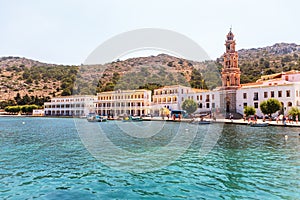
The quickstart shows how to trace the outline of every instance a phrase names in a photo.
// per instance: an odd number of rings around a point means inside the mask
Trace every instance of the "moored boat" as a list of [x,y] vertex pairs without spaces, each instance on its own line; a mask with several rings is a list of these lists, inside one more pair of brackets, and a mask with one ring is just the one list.
[[192,124],[196,124],[203,125],[210,124],[213,122],[210,120],[206,120],[202,118],[199,120],[198,120],[194,118],[190,121],[188,122]]
[[142,121],[144,120],[140,117],[128,116],[129,117],[124,117],[123,120],[123,122],[131,122],[129,121],[138,122]]
[[107,118],[102,117],[104,116],[95,115],[91,115],[91,114],[87,116],[87,121],[90,122],[103,122],[107,121]]
[[199,124],[200,125],[211,124],[211,121],[210,121],[202,120],[204,121],[199,121],[198,125]]

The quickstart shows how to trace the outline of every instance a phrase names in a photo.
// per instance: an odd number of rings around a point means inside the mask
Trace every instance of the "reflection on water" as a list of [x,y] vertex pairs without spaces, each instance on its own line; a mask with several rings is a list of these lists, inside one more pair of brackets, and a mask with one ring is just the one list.
[[[197,133],[189,149],[177,160],[170,165],[157,171],[138,174],[114,170],[104,165],[89,154],[82,143],[76,131],[73,119],[31,118],[0,118],[0,144],[1,148],[0,161],[0,199],[24,199],[28,198],[53,199],[112,199],[169,198],[237,199],[245,198],[261,199],[299,199],[300,177],[300,141],[298,128],[274,127],[251,127],[236,125],[220,125],[216,124],[198,127]],[[101,123],[101,127],[106,130],[112,142],[120,147],[135,152],[146,152],[151,149],[166,145],[174,136],[177,123],[170,123],[159,133],[147,138],[134,138],[118,131],[118,126],[113,126],[114,122]],[[220,137],[215,147],[205,156],[199,156],[199,150],[203,146],[204,136],[218,129],[222,129]],[[147,122],[142,122],[144,126],[148,126]],[[283,136],[288,134],[288,140]]]

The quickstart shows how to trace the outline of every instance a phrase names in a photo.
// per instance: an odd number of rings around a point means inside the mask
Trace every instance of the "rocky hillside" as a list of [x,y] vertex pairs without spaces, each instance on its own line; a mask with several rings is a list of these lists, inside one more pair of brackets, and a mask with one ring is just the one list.
[[67,91],[71,88],[76,76],[78,66],[66,66],[51,64],[43,63],[29,59],[25,58],[15,57],[2,57],[0,60],[0,100],[13,100],[17,96],[18,92],[21,98],[26,95],[32,99],[36,99],[40,98],[43,99],[47,97],[48,99],[52,97],[66,94],[72,94]]
[[[136,58],[132,58],[122,61],[118,61],[101,65],[83,66],[67,66],[43,63],[25,58],[15,57],[4,57],[0,58],[0,100],[15,100],[17,95],[22,98],[26,95],[33,98],[42,98],[47,97],[48,99],[57,96],[64,96],[74,94],[94,94],[100,91],[108,91],[116,89],[136,89],[141,88],[154,89],[166,85],[178,84],[189,85],[196,88],[200,88],[215,87],[219,84],[218,69],[213,62],[211,62],[210,71],[207,63],[196,62],[178,58],[164,54],[161,54],[157,56],[153,56]],[[205,73],[206,69],[211,75],[207,77],[215,77],[205,82],[201,73]]]
[[295,53],[299,53],[300,51],[300,45],[298,45],[294,43],[276,43],[275,45],[260,48],[242,49],[238,51],[239,53],[240,58],[245,59],[249,58],[258,53],[259,53],[259,56],[262,52],[263,56],[277,56],[290,54]]
[[241,78],[241,83],[246,83],[256,81],[262,75],[267,75],[284,71],[296,70],[300,70],[300,45],[292,43],[291,44],[287,43],[277,43],[273,45],[261,48],[244,49],[238,50],[239,56],[239,64],[242,73]]
[[[196,88],[207,88],[207,86],[211,88],[216,87],[219,83],[219,71],[217,66],[213,61],[210,67],[215,69],[207,70],[208,66],[207,63],[197,62],[187,60],[163,54],[158,54],[160,55],[146,57],[132,58],[122,61],[113,62],[99,67],[102,68],[103,74],[99,78],[98,91],[105,91],[115,89],[127,89],[148,88],[144,85],[150,84],[163,85],[172,85],[176,84],[191,85]],[[206,71],[211,72],[210,79],[206,79],[203,73],[206,73]],[[205,83],[201,82],[203,75]]]

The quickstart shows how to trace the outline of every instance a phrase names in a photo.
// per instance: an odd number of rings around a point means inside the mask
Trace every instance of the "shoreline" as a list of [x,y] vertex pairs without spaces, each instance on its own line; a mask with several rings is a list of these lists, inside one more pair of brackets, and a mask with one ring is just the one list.
[[[278,126],[289,127],[293,127],[300,128],[300,122],[296,123],[297,122],[283,124],[282,121],[279,121],[278,123],[275,121],[270,121],[266,120],[265,122],[262,121],[264,120],[258,119],[257,122],[258,123],[268,123],[268,126]],[[248,125],[249,125],[249,122],[247,120],[245,121],[242,119],[235,119],[231,121],[230,119],[217,119],[215,123],[220,123],[231,124]]]
[[[206,120],[209,121],[213,122],[211,123],[223,123],[228,124],[245,125],[249,125],[249,123],[247,120],[245,121],[242,119],[232,119],[234,120],[226,119],[216,119],[215,121],[211,119]],[[144,120],[142,121],[156,121],[175,122],[180,122],[189,123],[193,120],[191,119],[183,119],[179,120],[167,119],[162,119],[162,117],[155,117],[149,118],[151,117],[146,117],[142,119]],[[283,124],[281,120],[277,123],[276,121],[270,121],[266,120],[265,122],[268,123],[268,126],[276,126],[287,127],[300,128],[300,122],[296,123],[297,122]],[[17,117],[15,118],[24,117],[32,117],[51,118],[76,118],[80,119],[80,117],[68,116],[41,116],[23,115],[0,115],[0,117]],[[110,121],[120,121],[120,119],[107,119]],[[257,123],[261,123],[264,122],[260,119],[258,119]],[[198,123],[198,120],[193,121],[195,122]],[[84,119],[86,118],[81,118]]]

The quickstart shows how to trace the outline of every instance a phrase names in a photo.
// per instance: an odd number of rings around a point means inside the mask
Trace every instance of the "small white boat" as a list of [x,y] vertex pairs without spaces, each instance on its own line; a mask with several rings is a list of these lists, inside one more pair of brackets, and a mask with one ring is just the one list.
[[87,117],[87,121],[90,122],[103,122],[107,121],[107,118],[102,117],[104,116],[94,115],[88,115]]
[[199,120],[193,118],[190,122],[189,120],[189,123],[194,124],[203,125],[210,124],[213,122],[211,121],[205,120],[202,118]]
[[257,123],[250,122],[249,125],[252,127],[265,127],[269,125],[267,122]]

